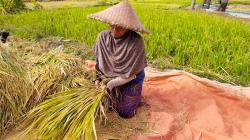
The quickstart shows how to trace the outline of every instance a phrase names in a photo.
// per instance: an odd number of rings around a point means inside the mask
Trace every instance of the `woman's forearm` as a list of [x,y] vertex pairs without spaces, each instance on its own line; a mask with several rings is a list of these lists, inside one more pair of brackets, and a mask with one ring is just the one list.
[[107,87],[110,91],[114,88],[118,86],[124,85],[125,84],[136,78],[136,76],[132,76],[128,78],[126,78],[116,77],[116,78],[112,80],[107,83]]

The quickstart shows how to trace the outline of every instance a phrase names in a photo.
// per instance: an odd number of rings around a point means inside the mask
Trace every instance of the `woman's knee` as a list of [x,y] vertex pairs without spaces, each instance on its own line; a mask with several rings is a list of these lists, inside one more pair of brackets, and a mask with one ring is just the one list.
[[128,119],[134,117],[132,116],[136,116],[135,115],[136,110],[130,111],[120,111],[122,110],[118,111],[119,116],[125,119]]
[[125,119],[130,118],[134,116],[135,116],[138,105],[139,102],[134,102],[132,105],[131,103],[129,104],[130,103],[124,104],[119,104],[118,109],[117,107],[117,111],[120,117],[125,118]]

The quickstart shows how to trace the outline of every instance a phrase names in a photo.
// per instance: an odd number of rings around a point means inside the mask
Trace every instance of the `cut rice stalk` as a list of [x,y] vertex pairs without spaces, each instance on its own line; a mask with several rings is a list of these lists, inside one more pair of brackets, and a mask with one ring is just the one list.
[[102,105],[102,99],[105,94],[102,90],[98,89],[91,85],[86,81],[86,83],[83,87],[79,88],[72,89],[49,96],[49,98],[33,109],[28,113],[24,119],[22,124],[19,128],[18,132],[9,139],[38,139],[53,139],[57,140],[70,139],[74,140],[83,139],[88,140],[93,139],[97,139],[96,131],[95,126],[95,118],[99,115],[103,115],[99,117],[105,117],[105,112]]

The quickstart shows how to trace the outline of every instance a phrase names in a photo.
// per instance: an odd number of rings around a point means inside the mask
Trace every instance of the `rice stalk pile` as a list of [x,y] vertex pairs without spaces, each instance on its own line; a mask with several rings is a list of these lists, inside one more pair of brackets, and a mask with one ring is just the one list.
[[87,78],[86,67],[85,69],[84,63],[82,59],[76,56],[64,53],[62,48],[57,48],[52,50],[51,50],[47,53],[45,53],[38,58],[31,70],[32,79],[35,89],[33,93],[32,99],[30,100],[30,104],[35,104],[38,102],[43,101],[44,98],[48,95],[49,95],[75,87],[81,86],[82,79]]
[[87,78],[88,80],[90,76],[86,69],[83,59],[76,55],[64,52],[64,48],[57,47],[53,46],[54,48],[45,50],[38,47],[31,46],[34,44],[25,44],[26,47],[17,48],[16,44],[12,44],[11,48],[0,47],[0,83],[1,81],[0,90],[0,136],[6,133],[6,130],[14,128],[28,111],[33,108],[39,103],[45,100],[48,95],[52,95],[58,92],[64,91],[75,87],[79,87],[86,84]]
[[26,106],[31,95],[32,87],[31,81],[27,72],[22,65],[19,65],[22,63],[20,59],[16,57],[8,51],[0,46],[0,100],[0,134],[10,126],[14,123],[17,118],[25,113],[26,109]]
[[102,99],[105,94],[102,90],[95,88],[89,81],[85,81],[83,86],[79,88],[75,88],[52,95],[46,100],[33,109],[29,112],[28,112],[19,128],[17,133],[8,139],[27,139],[25,140],[34,139],[46,139],[55,140],[70,139],[74,140],[81,139],[89,140],[94,138],[97,139],[97,136],[95,126],[95,120],[97,116],[105,117],[105,110],[102,104]]
[[[97,116],[100,116],[99,120],[106,118],[103,103],[104,90],[96,89],[90,79],[92,73],[87,71],[84,61],[81,56],[75,54],[76,49],[53,46],[52,48],[46,50],[29,45],[24,48],[17,49],[14,44],[14,48],[7,50],[1,48],[0,71],[1,85],[1,92],[5,93],[1,95],[1,127],[5,126],[11,130],[7,134],[3,131],[4,137],[6,139],[86,139],[97,138],[95,127],[95,120]],[[11,128],[7,127],[7,123],[11,124]],[[20,55],[23,59],[19,58]],[[4,130],[5,128],[0,129]]]

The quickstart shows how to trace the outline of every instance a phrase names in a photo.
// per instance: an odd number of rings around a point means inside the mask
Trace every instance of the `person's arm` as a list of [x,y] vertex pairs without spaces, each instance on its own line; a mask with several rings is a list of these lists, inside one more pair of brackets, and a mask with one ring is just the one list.
[[136,78],[136,76],[132,76],[128,78],[126,78],[116,77],[116,78],[108,82],[106,86],[111,92],[112,90],[112,89],[118,86],[124,85],[125,84]]

